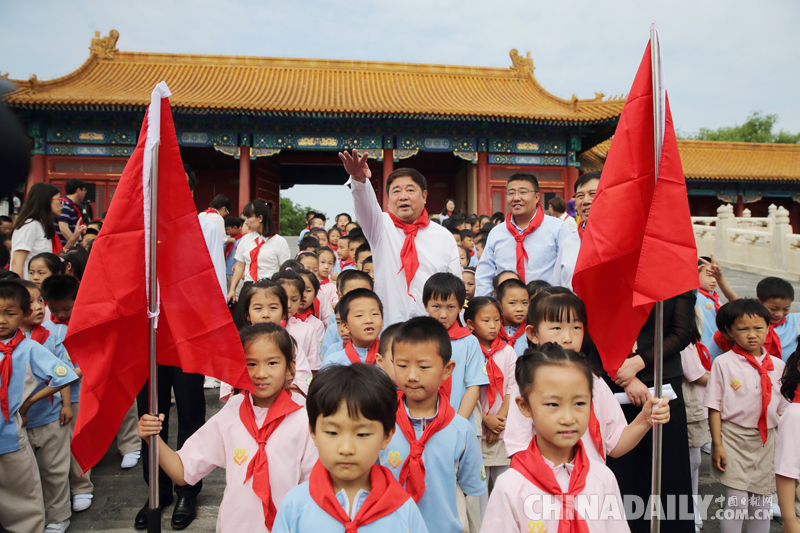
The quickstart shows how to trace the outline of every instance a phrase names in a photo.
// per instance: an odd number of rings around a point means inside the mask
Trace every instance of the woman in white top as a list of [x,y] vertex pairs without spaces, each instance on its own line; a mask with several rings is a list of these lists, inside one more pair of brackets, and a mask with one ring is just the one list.
[[[29,279],[28,266],[31,258],[39,253],[48,252],[58,254],[62,248],[61,243],[55,232],[55,218],[61,215],[61,191],[53,185],[48,183],[36,183],[31,187],[21,208],[12,235],[12,247],[11,270],[24,279]],[[76,244],[87,227],[82,225],[76,228],[71,239],[66,244],[67,249]]]
[[278,235],[274,223],[270,206],[262,200],[255,200],[245,206],[243,213],[248,227],[252,232],[242,237],[235,253],[236,264],[233,269],[233,275],[227,297],[229,301],[235,301],[236,288],[240,280],[253,283],[266,278],[271,278],[272,274],[278,271],[281,264],[290,258],[290,252],[288,244],[284,238]]

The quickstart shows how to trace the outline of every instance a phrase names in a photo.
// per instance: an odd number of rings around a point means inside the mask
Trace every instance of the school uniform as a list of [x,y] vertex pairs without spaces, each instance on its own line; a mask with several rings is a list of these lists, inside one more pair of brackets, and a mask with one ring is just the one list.
[[293,382],[304,394],[307,394],[312,374],[310,361],[313,359],[319,360],[319,343],[315,340],[312,326],[294,317],[288,319],[285,329],[296,342],[295,359],[295,378]]
[[[714,335],[717,331],[716,320],[717,311],[720,307],[719,302],[719,297],[715,291],[711,293],[712,298],[696,290],[696,300],[695,309],[698,327],[700,331],[702,344],[710,348],[714,343],[713,339]],[[720,352],[712,355],[714,357],[724,352]]]
[[706,386],[694,382],[703,377],[707,371],[702,362],[695,344],[691,344],[681,352],[681,358],[683,370],[683,382],[682,386],[687,418],[687,425],[690,448],[697,448],[711,442],[711,437],[708,422],[708,409],[703,407],[703,399],[705,395]]
[[[4,363],[6,356],[0,351],[0,368],[8,364],[11,372],[7,388],[8,398],[7,411],[0,414],[0,480],[0,525],[10,532],[42,531],[46,523],[60,522],[70,517],[68,485],[66,493],[66,514],[61,518],[50,513],[45,523],[45,512],[43,500],[43,488],[33,446],[29,441],[28,431],[22,426],[22,419],[18,412],[24,400],[31,396],[39,385],[48,381],[52,387],[59,387],[74,381],[78,378],[70,366],[34,341],[23,338],[11,354],[11,363]],[[66,464],[64,479],[66,485],[69,463],[69,443],[65,438]],[[42,431],[38,431],[36,445],[39,450],[44,440],[50,438]],[[49,405],[49,398],[44,399]]]
[[376,339],[370,348],[361,348],[349,343],[343,346],[342,350],[332,353],[323,361],[322,368],[334,365],[350,366],[354,362],[348,354],[348,349],[351,345],[355,353],[361,363],[375,365],[375,355],[380,341]]
[[504,330],[509,340],[513,339],[514,335],[519,334],[519,336],[513,342],[513,348],[518,358],[522,356],[528,347],[528,340],[525,331],[525,325],[524,323],[520,326],[522,329],[521,333],[519,329],[511,326],[504,326]]
[[550,285],[564,287],[573,290],[572,284],[572,280],[581,244],[581,237],[576,229],[564,241],[559,249],[552,277],[549,281]]
[[[489,386],[481,387],[479,404],[484,413],[496,415],[500,410],[506,395],[510,395],[512,390],[516,390],[515,371],[517,356],[511,346],[505,345],[493,354],[492,358],[503,376],[503,384],[502,389],[496,391],[494,401],[490,407],[489,400]],[[500,440],[491,445],[487,445],[485,431],[481,437],[481,448],[484,464],[487,469],[487,477],[492,478],[489,471],[493,467],[507,467],[510,463],[503,440],[505,431],[500,433]],[[484,362],[484,372],[488,374],[487,361],[485,357]],[[510,398],[509,403],[515,402],[515,398]]]
[[780,359],[770,356],[762,349],[762,356],[754,359],[762,366],[769,356],[773,367],[767,373],[772,385],[771,397],[766,415],[766,434],[762,437],[758,427],[762,401],[761,381],[757,370],[749,364],[743,356],[732,350],[716,358],[713,363],[703,403],[704,407],[719,411],[722,419],[722,443],[727,456],[726,472],[711,467],[711,477],[727,487],[764,495],[771,494],[775,491],[774,470],[774,455],[778,418],[790,404],[780,393],[780,381],[785,365]]
[[[245,264],[243,282],[256,282],[261,279],[269,278],[278,271],[281,264],[290,258],[290,253],[288,244],[284,238],[276,234],[267,239],[260,234],[254,232],[243,236],[235,252],[235,260]],[[253,253],[259,244],[261,244],[256,256],[257,262],[256,277],[251,270],[251,264],[253,260]]]
[[226,276],[233,276],[233,269],[236,263],[235,253],[241,240],[243,236],[234,241],[233,245],[232,243],[231,253],[225,255],[226,272]]
[[[254,406],[251,395],[237,394],[230,399],[221,410],[183,444],[177,452],[183,465],[185,480],[191,484],[197,483],[216,468],[226,468],[226,490],[219,508],[218,525],[221,531],[267,532],[262,501],[253,489],[253,477],[247,477],[248,470],[259,449],[256,439],[250,434],[241,418],[242,403],[246,401],[252,406],[256,427],[261,428],[267,418],[270,409]],[[287,414],[267,440],[265,448],[268,461],[269,482],[271,499],[277,509],[288,492],[301,483],[307,481],[312,468],[318,458],[317,450],[309,433],[306,409],[298,409]]]
[[[320,462],[316,464],[312,473],[327,476],[326,493],[316,488],[323,483],[315,483],[312,489],[312,481],[305,482],[291,490],[283,500],[271,533],[343,533],[347,531],[357,531],[361,533],[425,533],[429,531],[419,510],[412,499],[408,497],[385,470],[376,464],[370,473],[371,491],[359,490],[351,507],[348,497],[343,489],[334,495],[329,475]],[[384,496],[377,496],[376,481],[385,477],[384,484],[394,481],[395,485],[388,489],[381,490]],[[319,500],[319,493],[327,495],[324,501],[329,507],[324,509]],[[356,528],[346,529],[343,520],[354,522]],[[374,515],[370,512],[375,507],[383,508],[380,513]],[[336,518],[330,513],[336,511]]]
[[468,266],[469,267],[473,267],[473,268],[477,266],[479,260],[478,259],[477,253],[475,250],[471,250],[468,254],[469,261]]
[[[584,445],[584,449],[590,459],[605,463],[607,455],[616,447],[623,432],[628,425],[623,410],[610,388],[603,379],[593,375],[592,394],[593,392],[592,406],[602,437],[602,452],[588,428],[581,438]],[[525,417],[516,405],[515,398],[521,396],[518,386],[515,382],[511,391],[511,401],[504,434],[504,440],[506,451],[509,457],[526,449],[531,443],[535,430],[532,419]]]
[[[316,343],[316,357],[312,357],[308,359],[309,366],[311,371],[314,372],[319,371],[322,360],[321,348],[323,339],[325,334],[325,328],[321,320],[312,314],[310,314],[303,319],[299,315],[295,315],[295,319],[311,327],[311,339],[308,341],[310,347],[311,343]],[[295,339],[299,342],[301,339]]]
[[[327,283],[321,284],[318,296],[323,304],[326,302],[330,310],[328,315],[334,315],[333,310],[339,299],[338,297],[336,285],[334,282],[330,281]],[[329,316],[323,321],[327,329],[329,322]],[[334,320],[335,322],[335,315]]]
[[[569,228],[561,221],[554,217],[544,216],[538,228],[527,235],[523,241],[523,245],[529,260],[525,263],[524,284],[536,280],[548,280],[552,278],[560,248],[567,237],[571,235]],[[493,228],[489,234],[482,256],[476,271],[476,296],[491,296],[493,291],[492,278],[500,272],[507,270],[517,273],[516,239],[503,223]],[[511,224],[516,234],[522,235],[525,228],[520,228],[511,217]]]
[[[424,464],[424,492],[417,503],[428,530],[440,533],[461,533],[466,525],[460,520],[456,494],[460,491],[469,496],[480,496],[486,492],[485,474],[480,448],[476,438],[475,425],[455,414],[450,422],[432,435],[424,446],[422,457]],[[397,422],[395,434],[386,449],[381,451],[379,463],[390,470],[395,478],[399,480],[403,465],[409,456],[411,449],[410,442],[403,433],[401,425]],[[445,415],[445,411],[439,404],[444,396],[440,395],[440,401],[437,405],[437,414],[431,419],[411,419],[404,401],[400,407],[409,419],[417,440],[423,436],[424,428],[434,423],[437,417]]]
[[223,299],[227,294],[227,285],[225,273],[225,263],[223,242],[225,238],[224,227],[222,233],[223,237],[220,237],[217,226],[211,221],[203,217],[199,217],[198,220],[215,273],[221,289]]
[[326,366],[325,361],[332,355],[336,353],[344,350],[344,345],[343,341],[338,341],[330,346],[325,354],[324,353],[323,359],[322,366]]
[[[326,297],[321,296],[322,292],[321,288],[317,295],[319,302],[319,314],[318,319],[321,323],[322,329],[322,333],[320,336],[320,342],[321,342],[331,315],[334,315],[333,311],[333,307],[327,299]],[[323,286],[324,287],[330,285],[330,283]]]
[[[563,516],[558,503],[560,499],[531,481],[526,475],[513,467],[500,476],[489,499],[488,505],[481,532],[492,533],[507,533],[556,532],[560,530],[560,522]],[[585,520],[589,533],[629,533],[628,524],[624,516],[625,508],[615,476],[603,462],[588,458],[587,471],[583,488],[575,496],[577,515],[580,517],[581,505],[591,506],[594,502],[599,516],[602,509],[610,509],[620,514],[606,518]],[[573,476],[577,475],[576,469],[577,457],[571,463],[556,465],[542,456],[545,468],[549,468],[562,493],[567,493]],[[531,506],[530,501],[538,501],[539,503]],[[617,503],[615,507],[612,502],[614,499]],[[544,472],[536,472],[541,476]]]
[[794,479],[796,488],[794,504],[796,515],[800,518],[800,485],[798,481],[800,477],[800,456],[797,452],[797,446],[800,441],[800,404],[793,402],[785,410],[779,421],[775,449],[775,474]]
[[462,271],[455,241],[450,232],[440,225],[433,223],[419,229],[414,240],[419,265],[409,286],[405,271],[399,274],[403,266],[401,254],[406,238],[403,228],[396,227],[389,213],[382,212],[371,183],[362,183],[351,179],[350,184],[353,197],[355,214],[373,251],[375,285],[374,290],[384,305],[384,325],[388,326],[418,316],[426,316],[422,295],[425,283],[431,275],[440,272],[449,272],[460,278]]
[[[487,376],[484,372],[484,366],[485,360],[478,339],[472,335],[455,340],[451,340],[452,353],[451,359],[456,365],[451,376],[450,404],[458,414],[461,403],[468,387],[488,385],[489,381]],[[473,428],[473,435],[477,434],[475,428],[474,412],[469,415],[469,420]]]
[[212,208],[210,208],[204,212],[198,214],[201,219],[207,220],[213,223],[218,230],[223,243],[227,237],[226,233],[225,228],[224,218],[220,215],[218,211]]
[[797,339],[800,334],[800,313],[792,313],[785,316],[785,322],[780,325],[774,326],[774,331],[779,336],[782,348],[782,353],[781,357],[784,362],[796,351],[798,346]]
[[331,346],[342,341],[338,331],[335,314],[332,313],[328,321],[328,323],[321,347],[321,353],[326,354],[328,353]]

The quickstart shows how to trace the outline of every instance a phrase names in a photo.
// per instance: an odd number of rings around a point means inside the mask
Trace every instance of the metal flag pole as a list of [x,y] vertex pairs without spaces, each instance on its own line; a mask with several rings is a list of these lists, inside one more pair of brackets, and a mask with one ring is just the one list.
[[[654,133],[654,175],[657,182],[662,147],[661,106],[660,52],[657,28],[653,25],[650,32]],[[651,517],[651,533],[660,533],[660,517],[662,508],[661,491],[662,426],[658,424],[653,424],[651,497],[653,504],[653,513]],[[654,396],[659,399],[662,395],[663,371],[663,301],[655,302],[654,377]]]
[[[152,153],[151,184],[150,238],[149,291],[149,350],[150,360],[149,383],[149,411],[151,415],[158,417],[158,393],[156,347],[156,325],[158,309],[157,258],[157,207],[158,175],[159,144],[155,144]],[[159,510],[159,435],[153,435],[151,439],[149,449],[149,494],[148,533],[161,533],[161,514]]]

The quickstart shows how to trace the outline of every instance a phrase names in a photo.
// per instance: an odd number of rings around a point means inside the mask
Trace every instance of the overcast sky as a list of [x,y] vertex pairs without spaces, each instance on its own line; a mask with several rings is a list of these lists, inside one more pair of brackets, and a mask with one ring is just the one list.
[[[74,72],[87,58],[90,41],[97,29],[105,36],[112,27],[120,32],[117,48],[132,51],[371,60],[499,67],[510,67],[509,49],[532,53],[536,77],[547,90],[563,98],[593,98],[595,91],[610,95],[628,92],[648,40],[649,23],[655,19],[660,27],[665,77],[676,128],[688,132],[742,123],[751,111],[779,114],[778,128],[800,132],[800,37],[796,28],[800,18],[800,1],[672,0],[668,2],[605,0],[576,0],[563,2],[444,0],[407,0],[403,2],[329,1],[307,0],[300,2],[225,0],[62,1],[0,2],[0,74],[9,73],[11,78],[24,79],[35,73],[40,81]],[[353,211],[346,188],[297,187],[287,191],[292,199],[308,205],[329,205],[333,209]]]

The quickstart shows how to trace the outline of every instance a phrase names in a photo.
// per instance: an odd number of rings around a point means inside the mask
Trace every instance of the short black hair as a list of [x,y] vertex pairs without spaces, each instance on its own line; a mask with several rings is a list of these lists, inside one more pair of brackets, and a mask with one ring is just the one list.
[[373,300],[377,303],[382,317],[383,315],[383,305],[378,295],[371,290],[363,288],[355,289],[343,295],[338,304],[340,318],[343,322],[347,322],[350,308],[355,300],[364,298]]
[[95,235],[95,236],[99,235],[99,231],[97,229],[93,228],[89,228],[85,231],[84,235]]
[[66,195],[70,195],[76,193],[80,189],[86,188],[86,183],[79,179],[75,178],[71,178],[66,182],[65,187],[65,191]]
[[8,222],[9,223],[13,223],[13,221],[10,216],[4,215],[0,215],[0,223],[4,223]]
[[362,270],[364,266],[368,264],[374,264],[373,257],[372,256],[365,258],[362,262]]
[[396,323],[389,326],[382,331],[380,336],[378,352],[381,356],[385,358],[388,351],[391,350],[392,343],[396,332],[401,327],[402,323]]
[[498,301],[502,301],[507,292],[512,289],[516,288],[524,290],[527,295],[527,287],[523,282],[516,278],[509,278],[498,285],[496,291],[496,297]]
[[308,220],[315,217],[317,214],[316,212],[312,211],[307,211],[305,215],[305,219]]
[[53,275],[65,273],[65,266],[63,260],[58,256],[49,252],[43,252],[30,258],[28,265],[35,260],[42,260]]
[[533,186],[534,192],[539,192],[539,183],[537,178],[533,174],[527,173],[514,173],[507,179],[506,186],[510,183],[514,181],[527,181]]
[[323,234],[327,237],[328,233],[329,232],[322,227],[316,227],[311,229],[310,229],[307,235],[319,234]]
[[30,313],[31,307],[30,301],[31,297],[27,289],[19,282],[21,280],[5,279],[0,281],[0,300],[4,300],[15,301],[19,304],[21,309],[26,316]]
[[317,419],[334,415],[339,409],[343,401],[346,404],[349,416],[354,419],[360,415],[369,420],[381,422],[386,436],[395,428],[397,408],[397,388],[385,372],[374,366],[360,363],[349,365],[331,365],[319,371],[314,377],[309,387],[306,404],[311,432],[315,434]]
[[756,291],[757,298],[763,303],[772,298],[785,299],[794,300],[794,289],[788,281],[777,277],[768,277],[763,279],[757,284]]
[[358,261],[358,257],[363,254],[369,252],[371,253],[371,248],[369,244],[370,243],[365,242],[365,243],[360,245],[356,250],[355,253],[355,257],[353,258],[357,265]]
[[315,213],[315,215],[316,216],[312,217],[312,221],[314,217],[315,218],[320,219],[323,223],[327,221],[326,216],[322,213]]
[[366,238],[363,234],[359,235],[351,235],[349,236],[348,247],[349,248],[351,244],[356,243],[359,247],[360,245],[368,243],[367,239]]
[[578,188],[582,186],[589,181],[596,179],[600,180],[602,172],[598,171],[594,171],[592,172],[588,172],[579,176],[576,181],[574,185],[574,192],[577,193]]
[[492,279],[492,281],[493,289],[496,291],[500,283],[499,282],[500,278],[505,274],[513,274],[518,279],[519,279],[519,275],[514,271],[508,270],[504,270],[495,275]]
[[77,278],[67,275],[54,275],[45,279],[41,285],[41,290],[42,296],[45,301],[52,301],[75,300],[78,294],[80,283]]
[[501,222],[505,220],[507,216],[501,211],[499,211],[494,213],[491,217],[492,221],[497,220]]
[[359,280],[368,282],[370,287],[374,287],[374,281],[369,275],[361,271],[354,269],[349,269],[341,272],[338,277],[336,282],[338,291],[344,294],[344,289],[347,283],[351,281],[355,281]]
[[198,181],[195,173],[192,169],[188,164],[184,163],[183,165],[185,174],[186,174],[189,188],[193,192],[197,185]]
[[771,322],[771,317],[770,313],[759,300],[748,298],[740,298],[727,303],[720,308],[720,313],[725,307],[724,317],[723,332],[727,333],[733,326],[736,320],[745,316],[756,317],[762,317],[767,327]]
[[422,191],[427,191],[427,180],[419,171],[409,168],[400,168],[395,170],[387,176],[385,189],[388,196],[392,183],[397,179],[401,177],[410,177],[414,183],[420,187]]
[[101,229],[103,225],[103,222],[99,220],[94,220],[87,225],[97,225],[99,229]]
[[[346,237],[349,239],[352,239],[360,237],[365,237],[363,230],[364,229],[357,225],[349,231]],[[357,224],[354,222],[352,222],[347,225],[353,224]]]
[[530,298],[532,298],[537,294],[543,290],[552,287],[552,285],[546,281],[542,280],[536,280],[529,282],[526,286]]
[[312,236],[306,235],[300,241],[298,244],[298,247],[301,251],[306,250],[309,248],[314,248],[315,250],[319,248],[320,244],[319,240]]
[[307,278],[307,279],[314,289],[315,293],[315,297],[319,293],[320,287],[319,281],[316,276],[316,275],[311,271],[304,268],[297,271],[300,276]]
[[392,353],[396,350],[395,346],[399,343],[407,343],[416,346],[427,343],[431,343],[437,347],[438,354],[442,359],[445,365],[451,360],[452,354],[452,347],[450,337],[445,327],[437,319],[427,316],[419,316],[411,319],[403,323],[395,334],[392,344]]
[[474,233],[469,229],[465,229],[460,231],[460,235],[462,239],[465,238],[474,238]]
[[458,229],[456,224],[452,223],[450,223],[450,219],[447,219],[443,225],[444,228],[448,230],[451,234],[460,236],[462,231]]
[[240,227],[242,226],[244,222],[241,218],[233,216],[229,216],[225,218],[225,227]]
[[231,200],[227,198],[224,194],[217,194],[212,200],[210,204],[211,208],[218,210],[224,207],[230,212],[231,210]]
[[292,338],[285,329],[278,324],[270,322],[265,322],[243,327],[239,333],[243,349],[246,351],[249,345],[262,336],[266,336],[270,337],[284,357],[288,368],[294,360]]
[[305,289],[305,282],[301,276],[295,271],[291,269],[285,269],[273,274],[271,281],[275,282],[282,285],[287,284],[294,284],[301,296]]
[[331,246],[323,246],[325,247],[320,247],[317,252],[317,255],[318,259],[323,253],[329,253],[334,257],[334,261],[336,259],[336,255],[332,248],[329,247]]
[[476,297],[471,300],[468,307],[465,309],[464,318],[465,322],[469,320],[475,320],[475,317],[480,310],[487,306],[491,305],[495,307],[502,319],[502,310],[500,304],[495,298],[489,297]]
[[348,213],[341,213],[337,215],[336,214],[335,221],[338,223],[340,217],[344,216],[347,217],[347,221],[348,223],[352,221],[352,219]]
[[483,248],[485,248],[487,242],[487,238],[485,237],[481,237],[474,241],[476,246],[479,245]]
[[460,307],[463,307],[466,297],[466,288],[462,279],[448,272],[440,272],[429,277],[424,286],[423,291],[423,304],[427,305],[432,298],[448,299],[451,295],[455,297]]

